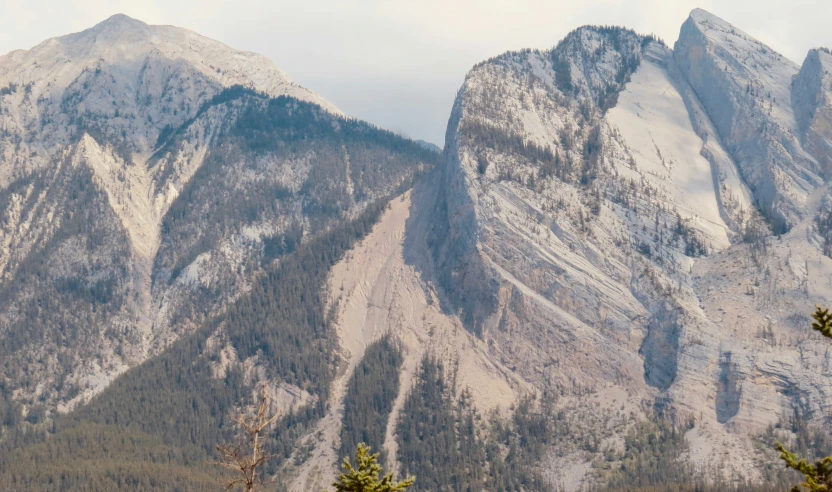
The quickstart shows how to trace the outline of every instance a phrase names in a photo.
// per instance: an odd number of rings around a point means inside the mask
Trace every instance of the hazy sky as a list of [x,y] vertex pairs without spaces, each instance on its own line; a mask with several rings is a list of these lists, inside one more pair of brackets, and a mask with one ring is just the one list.
[[671,46],[691,8],[699,7],[712,11],[800,64],[810,47],[832,46],[832,7],[829,0],[658,1],[654,0],[547,0],[232,0],[0,0],[0,53],[30,47],[47,38],[85,29],[116,13],[123,13],[152,24],[170,24],[186,27],[240,49],[262,52],[298,82],[322,94],[348,114],[412,136],[442,145],[447,118],[456,92],[469,68],[477,62],[511,49],[551,47],[571,29],[586,24],[619,24],[644,33],[656,33]]

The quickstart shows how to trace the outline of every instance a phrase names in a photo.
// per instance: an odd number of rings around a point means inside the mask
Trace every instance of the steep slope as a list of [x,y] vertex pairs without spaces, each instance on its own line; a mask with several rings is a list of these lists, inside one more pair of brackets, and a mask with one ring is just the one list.
[[[27,160],[28,147],[15,146],[0,164],[12,179],[0,192],[4,275],[0,288],[0,353],[3,361],[0,385],[1,438],[0,481],[4,488],[114,490],[200,490],[221,477],[208,465],[217,443],[236,437],[230,417],[250,406],[255,385],[266,384],[277,409],[288,414],[269,441],[288,458],[296,448],[296,438],[324,416],[339,358],[325,287],[328,271],[356,241],[365,236],[383,211],[389,196],[402,193],[439,158],[435,151],[364,122],[348,118],[312,93],[295,85],[261,56],[237,52],[182,29],[152,26],[119,15],[83,33],[47,42],[29,53],[8,54],[18,75],[45,65],[44,59],[68,57],[58,72],[48,72],[30,86],[54,90],[58,108],[39,92],[36,119],[63,118],[63,126],[26,124],[10,139],[44,147],[46,158]],[[26,114],[25,91],[14,85],[4,94],[11,109]],[[111,59],[94,70],[76,70],[75,64]],[[34,458],[46,466],[33,470],[22,464]]]
[[[392,431],[409,417],[403,413],[426,353],[456,368],[454,387],[486,415],[536,394],[543,414],[547,404],[559,409],[547,428],[573,418],[603,436],[598,446],[583,444],[578,431],[566,431],[533,458],[548,485],[574,490],[584,484],[657,483],[650,480],[716,478],[713,463],[729,479],[775,480],[765,468],[775,455],[760,451],[755,440],[768,426],[796,413],[820,425],[829,411],[828,354],[807,331],[807,314],[814,304],[829,304],[832,262],[823,255],[820,214],[829,204],[821,168],[822,156],[798,135],[798,120],[812,121],[824,137],[821,102],[806,111],[791,95],[801,84],[818,95],[824,82],[803,73],[790,85],[798,67],[709,13],[693,11],[673,52],[656,40],[621,28],[585,27],[572,32],[552,50],[511,52],[478,64],[468,74],[453,107],[440,167],[413,192],[403,241],[393,229],[403,208],[383,218],[372,244],[354,248],[335,270],[329,295],[343,299],[339,320],[340,345],[354,367],[356,354],[384,333],[401,339],[405,358],[385,444],[392,466],[402,466],[401,444]],[[651,420],[658,414],[684,430],[687,444],[679,458],[702,473],[635,475],[618,479],[638,420]],[[334,406],[323,442],[315,441],[314,458],[299,468],[295,489],[308,488],[335,466],[340,407]],[[752,125],[765,126],[767,138],[753,138]],[[497,471],[491,467],[480,482],[486,489]],[[447,337],[452,326],[465,327],[465,333]],[[604,448],[609,468],[595,461]],[[493,387],[504,387],[501,399],[494,399]],[[622,404],[630,418],[619,420]]]
[[710,116],[722,140],[729,148],[753,193],[757,205],[769,221],[775,233],[787,231],[805,217],[805,209],[810,192],[822,184],[822,166],[800,146],[798,123],[792,106],[791,89],[792,78],[798,73],[799,67],[771,49],[719,18],[701,10],[694,10],[682,27],[679,39],[674,47],[674,58]]
[[828,49],[814,49],[809,52],[791,86],[791,95],[801,141],[809,153],[815,157],[826,173],[832,172],[832,144],[828,138],[832,131],[832,55]]
[[6,398],[24,404],[22,414],[70,410],[101,390],[117,375],[159,353],[172,342],[230,305],[270,263],[337,224],[362,212],[370,203],[393,192],[434,161],[436,154],[422,146],[358,121],[347,119],[333,106],[292,81],[263,56],[235,50],[181,28],[148,25],[124,16],[115,16],[87,31],[49,40],[28,51],[14,52],[0,58],[0,204],[0,349]]
[[[2,96],[5,161],[3,175],[6,179],[33,167],[44,167],[53,152],[64,146],[85,131],[96,133],[138,163],[156,147],[159,134],[167,127],[176,128],[196,114],[200,107],[223,88],[235,85],[243,85],[275,97],[286,95],[317,104],[338,115],[338,110],[319,96],[296,85],[268,59],[253,53],[241,52],[187,30],[170,26],[151,26],[123,15],[115,15],[94,27],[82,32],[48,40],[29,50],[12,52],[0,58],[0,92]],[[23,139],[29,154],[18,151],[12,156],[8,145],[15,136]]]
[[[720,356],[710,345],[689,342],[719,333],[699,308],[689,273],[694,258],[727,248],[738,234],[727,225],[737,210],[725,210],[723,195],[731,196],[735,208],[749,210],[747,195],[728,154],[718,143],[696,133],[687,109],[699,104],[684,81],[672,78],[672,52],[655,42],[624,30],[583,29],[569,35],[553,52],[508,54],[476,69],[469,75],[457,101],[444,164],[449,231],[476,230],[460,239],[452,232],[436,252],[450,271],[461,270],[444,284],[455,307],[470,313],[471,329],[489,341],[495,353],[510,359],[520,376],[543,390],[572,394],[601,391],[611,383],[626,390],[634,402],[658,397],[681,421],[704,410],[700,395],[714,386],[716,377],[706,371]],[[725,177],[720,183],[704,155],[711,155],[715,169],[723,168]],[[490,90],[499,94],[493,106],[481,104]],[[475,282],[478,292],[464,281],[467,277],[489,279]],[[461,188],[467,191],[468,203],[458,203]],[[697,121],[700,133],[706,132],[710,121]],[[570,82],[558,71],[569,65]],[[465,245],[467,257],[456,252]]]

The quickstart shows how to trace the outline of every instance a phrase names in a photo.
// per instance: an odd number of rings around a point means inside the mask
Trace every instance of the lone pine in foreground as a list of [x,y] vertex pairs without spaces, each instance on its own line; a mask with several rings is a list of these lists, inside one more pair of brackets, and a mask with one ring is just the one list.
[[379,454],[370,454],[370,447],[363,443],[359,443],[356,455],[357,468],[353,467],[348,457],[345,457],[342,465],[343,471],[340,475],[338,481],[333,483],[336,492],[393,492],[405,490],[415,483],[415,477],[411,476],[400,482],[396,482],[392,473],[385,475],[381,478],[382,468],[378,463]]

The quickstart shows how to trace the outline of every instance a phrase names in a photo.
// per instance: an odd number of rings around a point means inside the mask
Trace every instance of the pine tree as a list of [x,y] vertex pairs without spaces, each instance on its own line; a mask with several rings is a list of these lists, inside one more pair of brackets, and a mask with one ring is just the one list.
[[818,307],[812,317],[816,320],[812,324],[812,328],[828,338],[832,338],[832,314],[829,309],[822,309]]
[[357,469],[350,462],[349,457],[345,457],[342,465],[343,471],[340,475],[338,481],[333,483],[336,492],[393,492],[405,490],[415,482],[415,477],[409,477],[401,482],[395,482],[392,472],[379,480],[379,476],[382,472],[382,467],[377,463],[379,454],[370,454],[370,447],[363,443],[359,443],[356,455]]
[[[802,459],[798,460],[797,456],[789,452],[782,444],[778,442],[777,447],[787,467],[795,470],[803,474],[807,480],[792,488],[792,492],[802,492],[801,486],[810,492],[832,492],[832,456],[828,456],[819,460],[813,465]],[[832,339],[832,314],[829,310],[818,307],[813,315],[815,322],[812,323],[812,328],[828,338]]]
[[801,492],[801,486],[805,487],[809,492],[832,492],[832,456],[826,457],[818,461],[813,465],[808,463],[805,459],[798,460],[797,456],[787,451],[783,445],[778,443],[777,448],[781,453],[781,457],[785,462],[787,467],[791,468],[801,473],[806,477],[806,481],[792,488],[792,492]]

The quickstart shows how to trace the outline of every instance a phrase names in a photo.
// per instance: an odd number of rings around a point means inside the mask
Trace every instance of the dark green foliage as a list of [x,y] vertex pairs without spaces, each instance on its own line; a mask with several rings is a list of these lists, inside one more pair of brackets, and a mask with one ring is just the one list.
[[649,43],[654,42],[664,47],[668,47],[667,46],[664,40],[660,38],[656,35],[651,33],[643,36],[642,41],[642,48],[648,47]]
[[[526,140],[521,135],[513,134],[492,125],[471,120],[465,120],[460,124],[459,133],[465,137],[473,147],[486,148],[496,153],[519,157],[538,167],[537,178],[541,180],[553,177],[563,181],[586,186],[592,184],[599,174],[603,161],[603,149],[600,125],[594,125],[589,131],[582,149],[582,158],[573,163],[570,159],[562,159],[560,154],[552,151],[549,147],[543,147]],[[497,180],[511,180],[533,187],[533,183],[523,182],[519,175],[515,175],[512,168],[498,168]],[[477,171],[482,176],[490,165],[485,155],[481,154],[477,158]],[[568,151],[573,145],[572,135],[564,134],[559,145]]]
[[161,130],[157,138],[156,144],[155,144],[154,148],[159,148],[163,146],[175,132],[175,128],[169,124]]
[[[158,139],[156,185],[162,188],[175,173],[175,154],[191,136],[191,126],[210,111],[225,116],[209,143],[203,164],[177,197],[162,222],[162,240],[153,270],[153,295],[163,294],[172,280],[202,253],[209,253],[253,223],[284,224],[280,232],[246,248],[241,270],[223,272],[209,285],[194,285],[172,309],[171,330],[184,336],[157,357],[123,375],[87,405],[66,416],[57,416],[51,406],[58,394],[69,400],[80,388],[63,388],[66,375],[54,374],[57,384],[47,386],[40,401],[31,402],[26,420],[10,394],[20,388],[30,395],[38,382],[39,363],[69,370],[112,347],[118,353],[142,342],[124,321],[130,317],[135,269],[126,232],[87,166],[74,166],[70,156],[51,167],[15,181],[0,192],[0,208],[9,209],[13,195],[25,197],[14,205],[38,221],[52,207],[61,212],[55,234],[30,241],[39,246],[18,260],[13,277],[1,284],[0,349],[0,481],[22,471],[31,446],[47,442],[63,451],[91,445],[100,429],[137,436],[125,449],[134,451],[135,469],[162,470],[155,466],[192,468],[193,462],[171,452],[167,462],[144,449],[154,441],[174,449],[196,449],[203,461],[213,456],[215,444],[228,441],[233,428],[227,420],[231,411],[249,402],[250,394],[238,367],[216,377],[217,347],[206,342],[210,336],[232,346],[241,358],[256,356],[270,377],[295,384],[316,396],[316,402],[279,421],[268,446],[278,457],[274,467],[293,452],[295,439],[323,414],[335,364],[334,343],[323,297],[327,272],[343,253],[368,232],[385,207],[385,197],[402,192],[438,159],[436,153],[372,125],[332,115],[314,105],[288,98],[272,99],[237,86],[203,102],[195,117],[181,125],[168,124]],[[106,115],[72,114],[73,132],[91,134],[101,143],[120,147],[120,136],[108,134]],[[27,471],[31,484],[60,483],[60,469],[71,454],[56,453],[57,463],[45,462],[41,476]],[[90,489],[104,483],[96,470],[119,479],[119,473],[78,466],[77,481],[86,476]],[[280,164],[302,162],[300,178],[286,186]],[[250,291],[235,302],[228,302],[238,291],[231,277],[244,279]],[[66,108],[79,104],[80,91],[67,92]],[[36,363],[22,350],[44,344]],[[174,482],[157,482],[153,489],[176,489]],[[102,348],[98,342],[101,332],[114,344]],[[91,72],[84,76],[89,84],[103,83]],[[76,433],[84,439],[62,439],[68,433]]]
[[[827,431],[820,426],[810,423],[807,411],[800,405],[796,403],[791,414],[780,419],[776,424],[769,427],[766,432],[758,437],[762,449],[770,452],[776,449],[779,443],[782,442],[797,455],[805,457],[811,460],[816,460],[832,454],[832,438]],[[766,463],[762,469],[764,483],[776,485],[778,491],[787,490],[793,484],[799,481],[801,477],[797,472],[783,466],[781,462]],[[789,437],[784,440],[784,434]]]
[[678,429],[658,415],[647,420],[638,422],[626,434],[624,454],[615,460],[600,467],[600,483],[589,489],[593,492],[610,492],[614,491],[643,492],[768,492],[782,491],[782,487],[770,483],[758,484],[750,484],[741,476],[731,477],[731,482],[726,482],[721,469],[717,468],[696,471],[681,455],[687,450],[687,443],[684,437],[684,429]]
[[813,330],[817,331],[825,337],[832,338],[832,314],[829,309],[822,309],[821,307],[817,307],[815,312],[812,316],[814,320],[811,325]]
[[[388,418],[399,390],[399,374],[403,358],[401,352],[388,334],[367,347],[363,358],[357,366],[349,383],[344,401],[344,413],[339,456],[350,456],[361,442],[375,449],[382,449],[384,442]],[[386,459],[382,455],[382,463]]]
[[[129,274],[130,252],[129,241],[119,220],[109,207],[106,195],[95,186],[92,174],[86,167],[74,168],[67,157],[52,168],[43,170],[16,181],[0,192],[0,207],[7,211],[13,193],[26,197],[19,204],[22,215],[32,217],[33,226],[30,239],[37,245],[25,256],[15,251],[6,272],[14,274],[0,284],[0,377],[9,387],[24,388],[24,393],[32,392],[38,383],[32,374],[33,366],[27,356],[37,350],[42,362],[54,357],[57,363],[55,368],[69,370],[80,359],[95,359],[101,347],[89,339],[97,340],[102,332],[104,337],[129,342],[129,335],[113,330],[113,318],[121,312],[127,288],[123,281]],[[38,234],[37,222],[47,220],[39,199],[53,204],[55,229]],[[45,386],[42,398],[46,400],[62,389],[61,374],[56,374],[59,384]],[[119,350],[120,342],[115,342],[114,347]]]
[[489,165],[489,163],[485,155],[479,155],[477,158],[477,170],[478,174],[483,175],[485,174]]
[[[234,427],[230,419],[233,410],[248,401],[252,391],[244,384],[241,372],[232,369],[222,378],[212,377],[210,352],[205,341],[220,326],[242,359],[257,354],[271,375],[307,389],[318,397],[318,403],[280,420],[270,440],[270,451],[279,457],[287,458],[294,448],[294,439],[312,422],[323,414],[333,370],[332,333],[322,297],[328,271],[355,242],[365,236],[384,210],[387,202],[381,201],[371,206],[357,219],[337,227],[298,249],[279,263],[271,266],[250,291],[223,315],[211,320],[193,334],[182,338],[159,356],[124,374],[87,405],[59,420],[56,434],[39,445],[43,438],[30,434],[8,444],[4,460],[0,462],[0,484],[23,479],[36,490],[60,481],[69,456],[82,455],[89,458],[89,465],[79,466],[74,483],[109,484],[110,488],[134,489],[133,482],[124,480],[130,470],[142,470],[150,489],[174,490],[179,487],[162,473],[172,467],[183,470],[201,467],[212,456],[215,444],[230,440]],[[116,471],[93,467],[91,463],[111,459],[96,442],[104,430],[118,442],[125,461],[113,462]],[[38,468],[31,468],[28,457],[46,445],[48,452]],[[175,451],[155,453],[160,445]]]
[[370,205],[357,219],[335,228],[324,236],[301,247],[293,256],[267,272],[266,277],[215,322],[222,325],[241,358],[261,354],[269,361],[275,376],[321,395],[323,403],[327,398],[329,383],[332,377],[334,341],[331,336],[330,322],[324,310],[324,287],[329,270],[355,242],[368,234],[385,209],[387,201],[383,200]]
[[[437,154],[416,143],[361,121],[337,117],[312,104],[287,97],[271,99],[243,87],[233,87],[218,94],[199,111],[196,119],[213,107],[235,104],[236,119],[218,136],[204,162],[171,206],[162,223],[163,237],[155,267],[157,280],[171,281],[200,254],[212,250],[221,239],[253,222],[297,214],[298,205],[310,228],[302,231],[295,229],[288,231],[290,241],[297,241],[297,233],[316,234],[341,219],[343,214],[359,203],[392,193],[404,178],[411,178],[422,167],[431,167],[437,159]],[[310,169],[297,190],[290,190],[271,167],[282,161],[305,161]],[[158,161],[177,149],[191,120],[184,125],[154,157]],[[266,260],[292,249],[282,237],[280,243],[267,243]],[[164,161],[161,180],[166,180],[172,164],[169,159]],[[352,183],[352,196],[347,186],[348,181]]]
[[555,80],[557,88],[564,93],[571,93],[573,89],[571,70],[570,62],[567,56],[553,51],[552,58],[552,62],[555,73]]
[[342,465],[343,470],[336,482],[332,484],[337,492],[394,492],[408,489],[415,481],[415,477],[411,476],[400,482],[396,482],[392,473],[382,476],[382,467],[378,463],[379,453],[371,454],[371,448],[363,443],[359,443],[356,452],[356,467],[352,465],[348,456],[344,458]]
[[581,185],[585,186],[590,184],[597,178],[603,154],[603,141],[601,135],[600,125],[596,124],[591,130],[584,145],[583,158],[584,165],[582,169],[580,181]]
[[[562,167],[560,157],[547,148],[542,147],[532,142],[527,141],[518,135],[509,133],[495,126],[470,120],[466,120],[460,125],[459,134],[470,140],[470,145],[482,148],[487,148],[497,153],[519,156],[538,166],[539,170],[538,176],[543,178],[551,176],[563,177],[568,171]],[[480,175],[484,175],[490,164],[486,156],[482,154],[477,157],[477,171]],[[499,169],[497,180],[519,180],[512,173],[512,169]]]
[[676,218],[676,222],[673,227],[672,233],[674,242],[681,242],[684,246],[685,255],[692,257],[704,256],[708,251],[705,243],[701,236],[697,234],[696,230],[689,226],[687,221],[683,220],[677,211]]
[[486,476],[487,457],[478,432],[474,424],[471,412],[456,403],[452,385],[446,379],[444,364],[428,356],[423,359],[419,375],[404,405],[397,427],[398,443],[398,458],[405,474],[418,474],[419,479],[413,490],[448,491],[478,490],[483,488]]
[[13,400],[10,388],[8,383],[4,378],[0,378],[0,430],[4,427],[13,428],[22,421],[22,410],[21,405]]
[[0,461],[3,471],[0,475],[0,490],[38,490],[43,491],[76,490],[104,491],[117,490],[133,490],[142,491],[165,490],[196,491],[215,489],[220,482],[209,466],[201,449],[190,446],[166,444],[163,439],[119,426],[84,423],[60,433],[53,438],[20,451],[11,463]]
[[[585,26],[568,33],[549,54],[555,74],[555,84],[562,93],[576,93],[579,89],[572,84],[572,67],[570,60],[575,61],[579,70],[582,64],[585,66],[599,63],[610,54],[618,61],[618,70],[613,79],[597,87],[588,87],[593,96],[593,101],[602,114],[617,104],[618,95],[640,64],[642,50],[652,41],[660,42],[653,36],[640,36],[631,30],[615,26]],[[586,53],[587,47],[584,38],[588,33],[597,33],[601,39],[601,46],[591,53]]]
[[787,427],[794,436],[794,440],[790,443],[790,447],[800,455],[807,456],[812,459],[817,459],[824,456],[832,455],[832,436],[822,428],[811,424],[809,420],[808,412],[804,410],[803,411],[799,405],[794,407],[793,412],[790,418],[785,420],[785,424],[780,424],[781,427]]
[[293,252],[301,243],[303,236],[303,229],[301,224],[293,224],[285,233],[274,236],[264,238],[264,260],[268,261]]
[[591,492],[783,492],[782,488],[764,484],[752,484],[744,482],[734,483],[726,483],[722,481],[714,482],[676,483],[663,485],[647,486],[627,486],[619,488],[600,488],[590,489]]
[[538,407],[532,398],[523,398],[517,405],[510,421],[506,422],[497,417],[492,418],[489,438],[486,445],[491,471],[489,479],[490,486],[495,490],[512,490],[519,491],[526,490],[545,491],[552,490],[551,486],[544,481],[536,467],[552,448],[559,445],[561,436],[565,430],[551,404],[554,400],[544,395],[542,404]]
[[0,97],[7,95],[14,94],[17,90],[17,85],[13,83],[8,86],[1,88],[0,89]]
[[[427,355],[422,362],[419,375],[404,405],[397,427],[398,443],[398,458],[405,472],[419,476],[413,490],[446,491],[491,490],[547,490],[546,486],[533,471],[528,457],[536,456],[532,445],[527,451],[522,446],[533,443],[518,441],[511,425],[496,419],[490,435],[484,431],[482,419],[472,404],[470,395],[466,390],[457,395],[454,390],[453,377],[447,378],[443,364]],[[537,436],[531,437],[537,430],[526,415],[520,415],[517,422],[525,438],[537,441]]]
[[792,492],[800,492],[805,489],[810,492],[828,492],[832,491],[832,456],[828,456],[817,461],[813,464],[808,463],[805,459],[800,459],[794,454],[788,452],[782,444],[778,443],[777,448],[781,453],[781,459],[785,462],[787,467],[795,470],[804,475],[805,481],[792,488]]
[[687,448],[687,444],[682,433],[665,420],[656,419],[637,423],[625,436],[625,451],[617,469],[612,470],[607,480],[610,488],[657,486],[669,483],[682,483],[689,482],[693,474],[679,457]]

